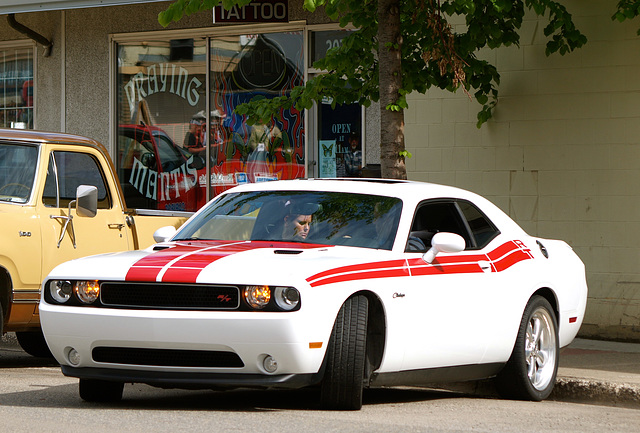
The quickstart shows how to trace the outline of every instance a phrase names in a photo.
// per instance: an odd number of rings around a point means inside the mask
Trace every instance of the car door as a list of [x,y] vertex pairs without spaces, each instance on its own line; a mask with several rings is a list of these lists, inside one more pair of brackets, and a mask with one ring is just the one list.
[[[410,283],[405,286],[403,314],[401,318],[405,351],[402,366],[403,370],[474,364],[481,362],[492,335],[500,321],[493,320],[499,309],[494,299],[500,285],[500,276],[491,265],[488,253],[498,243],[499,231],[475,206],[468,202],[451,199],[422,202],[417,208],[407,244],[406,252],[411,273]],[[421,256],[431,247],[431,239],[437,232],[449,232],[458,234],[465,239],[466,249],[458,253],[439,253],[431,264],[425,262]]]
[[[112,183],[107,182],[96,155],[74,149],[60,147],[49,154],[45,185],[39,206],[42,207],[41,220],[43,253],[42,258],[43,272],[45,276],[59,263],[84,256],[107,252],[121,251],[129,249],[130,235],[120,203],[115,200],[117,192],[111,189]],[[98,187],[98,208],[96,217],[83,217],[76,214],[74,202],[78,185],[92,185]],[[73,218],[69,221],[70,213]]]

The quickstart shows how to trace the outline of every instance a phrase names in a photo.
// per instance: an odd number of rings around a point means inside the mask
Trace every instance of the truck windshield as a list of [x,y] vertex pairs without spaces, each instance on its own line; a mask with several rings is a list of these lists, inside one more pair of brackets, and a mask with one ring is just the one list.
[[38,161],[38,148],[34,146],[20,145],[11,145],[0,143],[0,202],[26,203],[29,199],[33,188],[36,169]]

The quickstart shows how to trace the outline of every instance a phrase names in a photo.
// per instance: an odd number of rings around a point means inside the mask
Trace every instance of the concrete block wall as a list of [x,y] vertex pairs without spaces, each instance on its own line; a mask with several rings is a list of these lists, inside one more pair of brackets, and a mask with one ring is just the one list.
[[562,1],[571,13],[577,26],[590,39],[585,47],[565,56],[545,56],[544,20],[528,13],[521,31],[521,45],[483,53],[484,57],[493,62],[501,75],[500,98],[492,120],[478,129],[475,125],[479,105],[461,91],[454,94],[432,89],[426,95],[411,95],[406,116],[406,144],[413,157],[407,161],[409,178],[453,185],[472,190],[491,199],[534,236],[565,239],[586,263],[590,297],[581,336],[640,341],[640,79],[640,37],[636,35],[640,20],[620,23],[611,20],[617,2],[607,0],[589,1]]

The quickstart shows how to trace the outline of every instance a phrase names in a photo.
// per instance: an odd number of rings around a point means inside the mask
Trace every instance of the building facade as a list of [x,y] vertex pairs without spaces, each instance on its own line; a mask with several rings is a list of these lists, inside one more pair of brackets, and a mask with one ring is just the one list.
[[425,95],[412,95],[406,118],[406,142],[413,156],[407,164],[411,179],[457,185],[489,197],[531,234],[543,237],[565,239],[586,263],[589,288],[589,297],[585,321],[580,332],[586,337],[640,341],[640,167],[640,89],[637,77],[640,72],[640,20],[621,23],[611,20],[617,2],[612,0],[591,1],[561,0],[588,41],[584,47],[564,56],[545,56],[544,20],[529,14],[522,27],[520,47],[509,47],[482,54],[497,67],[501,75],[500,98],[491,121],[478,129],[475,118],[480,106],[461,92],[454,94],[434,90]]
[[[310,65],[347,34],[320,12],[309,14],[299,0],[255,2],[243,11],[199,13],[164,28],[158,24],[157,14],[171,2],[136,0],[76,0],[60,1],[10,0],[0,5],[0,44],[1,64],[0,126],[68,132],[93,137],[107,146],[115,163],[130,207],[192,211],[219,192],[237,183],[292,178],[372,175],[379,160],[379,108],[364,109],[357,105],[332,109],[327,99],[306,112],[291,110],[269,124],[250,126],[233,109],[254,96],[267,97],[280,96],[318,72]],[[586,46],[566,56],[544,56],[544,20],[529,14],[522,28],[520,45],[483,53],[501,72],[500,97],[493,119],[479,129],[475,126],[479,105],[464,95],[431,90],[425,95],[411,95],[405,115],[409,178],[464,187],[489,197],[533,235],[566,239],[586,263],[590,293],[582,336],[640,340],[640,228],[639,158],[640,154],[640,88],[635,78],[640,69],[640,38],[635,34],[640,23],[611,21],[617,2],[562,0],[589,41]],[[348,153],[353,139],[359,155]]]

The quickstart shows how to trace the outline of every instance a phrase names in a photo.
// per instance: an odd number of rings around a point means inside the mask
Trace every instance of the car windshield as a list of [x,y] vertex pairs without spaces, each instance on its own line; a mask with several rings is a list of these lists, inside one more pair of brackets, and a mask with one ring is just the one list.
[[38,150],[36,146],[16,145],[9,145],[0,143],[0,201],[18,203],[26,203],[29,199],[33,187],[38,157]]
[[221,196],[181,230],[176,240],[259,240],[293,242],[304,242],[326,245],[341,245],[390,250],[393,245],[403,203],[398,198],[348,193],[330,192],[268,191],[262,192],[232,193]]

